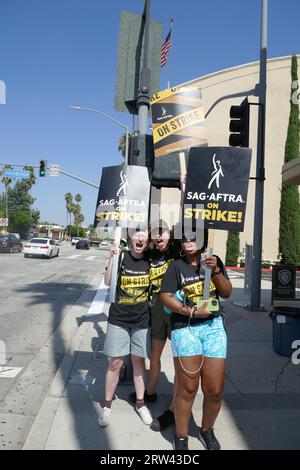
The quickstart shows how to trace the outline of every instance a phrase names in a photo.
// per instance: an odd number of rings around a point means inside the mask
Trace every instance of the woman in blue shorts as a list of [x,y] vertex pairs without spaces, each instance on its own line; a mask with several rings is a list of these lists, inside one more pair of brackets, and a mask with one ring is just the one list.
[[[161,292],[161,302],[172,311],[171,318],[171,340],[178,385],[174,408],[176,425],[176,433],[173,446],[177,450],[188,450],[188,429],[192,406],[199,387],[199,381],[201,376],[201,386],[204,397],[202,423],[199,433],[199,439],[207,450],[220,450],[220,445],[214,434],[213,427],[221,406],[223,394],[227,345],[227,339],[220,310],[213,314],[207,309],[207,302],[197,309],[196,302],[203,299],[204,281],[205,270],[200,261],[201,253],[205,248],[199,249],[195,239],[182,237],[181,244],[184,256],[170,265],[164,277]],[[209,299],[216,299],[220,296],[226,298],[230,296],[232,291],[232,286],[222,262],[217,256],[206,257],[204,262],[211,270],[211,277]],[[182,302],[175,298],[175,294],[180,289],[186,300]]]

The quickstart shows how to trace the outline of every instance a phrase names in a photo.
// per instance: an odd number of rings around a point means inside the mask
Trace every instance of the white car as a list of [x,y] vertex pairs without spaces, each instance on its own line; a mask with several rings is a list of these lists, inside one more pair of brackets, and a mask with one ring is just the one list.
[[100,243],[100,247],[108,247],[109,246],[109,242],[105,240],[104,240]]
[[33,238],[23,246],[24,256],[26,258],[30,256],[44,256],[50,259],[56,256],[57,258],[59,255],[59,246],[57,246],[54,240],[47,238]]
[[73,246],[77,244],[77,242],[82,238],[78,237],[73,237],[71,241],[71,245],[73,245]]

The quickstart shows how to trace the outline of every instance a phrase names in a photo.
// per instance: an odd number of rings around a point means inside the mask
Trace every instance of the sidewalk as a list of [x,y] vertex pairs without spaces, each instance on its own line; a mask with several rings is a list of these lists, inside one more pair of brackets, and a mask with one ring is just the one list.
[[[300,442],[298,430],[300,419],[300,366],[293,365],[290,359],[274,354],[272,344],[272,323],[268,316],[268,308],[263,312],[251,312],[234,304],[234,302],[242,303],[247,300],[243,294],[243,280],[233,278],[234,293],[228,302],[223,301],[227,315],[226,323],[229,342],[224,401],[222,408],[216,423],[215,430],[223,449],[300,449]],[[133,386],[118,386],[113,406],[110,425],[106,428],[98,428],[97,417],[103,395],[104,383],[107,361],[102,352],[109,304],[105,301],[103,311],[93,314],[91,308],[88,315],[82,317],[82,322],[73,338],[71,346],[52,384],[25,443],[24,449],[47,449],[146,450],[171,450],[174,430],[169,429],[162,433],[153,432],[143,424],[131,405],[127,400],[128,394],[133,390]],[[168,405],[171,399],[174,369],[169,341],[163,353],[161,374],[158,389],[158,402],[150,406],[153,415],[158,416]],[[202,393],[198,393],[195,401],[190,426],[189,446],[191,450],[204,450],[197,438],[197,428],[201,422]],[[263,281],[262,302],[267,306],[270,301],[270,281]]]

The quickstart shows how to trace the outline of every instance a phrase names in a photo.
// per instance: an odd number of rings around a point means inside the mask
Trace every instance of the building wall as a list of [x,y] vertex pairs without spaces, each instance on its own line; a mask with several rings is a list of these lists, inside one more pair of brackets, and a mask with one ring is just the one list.
[[[281,171],[284,160],[284,151],[290,107],[291,67],[291,56],[268,60],[267,69],[266,137],[265,166],[265,175],[263,245],[263,258],[276,259],[278,251],[280,192],[282,178]],[[204,107],[206,114],[217,100],[230,94],[253,89],[259,80],[259,63],[255,62],[222,71],[193,80],[179,86],[198,86],[202,88]],[[208,141],[210,146],[228,146],[229,132],[229,111],[231,105],[240,104],[244,97],[225,99],[216,105],[207,116]],[[244,232],[240,234],[241,250],[247,243],[252,244],[253,234],[255,186],[255,180],[249,180],[248,200]],[[250,106],[250,146],[253,150],[250,176],[256,176],[256,150],[258,106]],[[227,232],[221,231],[215,231],[214,251],[225,260]],[[180,201],[180,190],[163,188],[161,192],[161,203],[171,204]],[[258,102],[257,97],[249,96],[249,102]],[[164,210],[164,216],[168,221],[168,210]],[[300,78],[300,69],[298,73]]]

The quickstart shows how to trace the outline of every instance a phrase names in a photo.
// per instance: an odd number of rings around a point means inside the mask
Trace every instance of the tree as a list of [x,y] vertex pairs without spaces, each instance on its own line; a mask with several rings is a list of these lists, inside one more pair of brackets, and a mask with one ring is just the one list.
[[32,198],[28,191],[28,185],[26,180],[18,180],[13,188],[8,188],[8,198],[9,212],[12,213],[23,211],[30,213],[30,207],[34,201],[34,198]]
[[68,191],[65,195],[66,206],[67,212],[67,226],[68,224],[68,215],[70,218],[70,225],[71,223],[71,215],[72,211],[71,210],[71,206],[73,201],[73,197],[71,193],[69,192]]
[[122,153],[120,154],[124,157],[125,157],[126,143],[126,133],[122,134],[119,140],[118,151]]
[[[297,186],[286,184],[282,184],[280,210],[279,243],[279,253],[281,253],[281,260],[283,264],[300,264],[300,214],[299,191]],[[297,56],[293,55],[291,69],[291,80],[292,78],[290,105],[290,112],[285,149],[284,163],[299,157],[299,108],[298,75],[297,71],[298,65],[297,60]]]
[[[5,188],[6,200],[5,207],[5,211],[6,219],[8,216],[8,188],[12,181],[12,179],[6,176],[3,176],[2,180],[0,181],[4,184]],[[12,169],[11,165],[5,165],[4,167],[4,171],[6,169]]]
[[226,254],[225,265],[228,266],[237,266],[238,257],[240,256],[240,243],[239,232],[228,231],[227,241],[226,246]]
[[35,183],[36,182],[36,178],[33,167],[28,165],[25,165],[22,169],[29,172],[29,178],[25,180],[24,180],[27,184],[29,191]]

